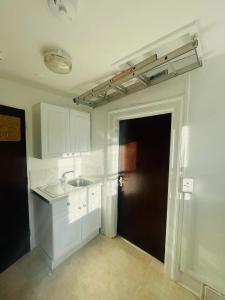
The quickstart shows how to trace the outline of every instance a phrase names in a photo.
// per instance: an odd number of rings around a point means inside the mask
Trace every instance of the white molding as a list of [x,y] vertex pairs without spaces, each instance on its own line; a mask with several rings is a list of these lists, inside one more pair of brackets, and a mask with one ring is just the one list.
[[179,96],[177,97],[172,97],[149,103],[140,104],[138,105],[134,105],[130,107],[120,108],[122,109],[116,109],[108,112],[108,115],[111,115],[123,112],[128,112],[137,109],[152,107],[160,105],[172,103],[177,102],[181,102],[183,100],[183,96]]

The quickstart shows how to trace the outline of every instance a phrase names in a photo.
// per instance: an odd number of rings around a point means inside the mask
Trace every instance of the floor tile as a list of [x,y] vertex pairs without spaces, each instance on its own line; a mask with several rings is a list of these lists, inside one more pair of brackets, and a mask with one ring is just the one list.
[[0,275],[0,299],[3,300],[107,300],[171,300],[196,300],[197,298],[188,291],[169,280],[164,272],[162,264],[149,255],[137,249],[119,237],[114,239],[110,239],[104,236],[100,235],[73,255],[63,263],[49,277],[49,271],[38,248],[33,250]]

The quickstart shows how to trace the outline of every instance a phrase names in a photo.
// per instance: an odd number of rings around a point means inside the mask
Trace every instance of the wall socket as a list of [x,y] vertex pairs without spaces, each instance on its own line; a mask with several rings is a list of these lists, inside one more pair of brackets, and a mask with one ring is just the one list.
[[187,193],[193,193],[194,189],[194,179],[192,178],[183,178],[182,187],[182,192]]

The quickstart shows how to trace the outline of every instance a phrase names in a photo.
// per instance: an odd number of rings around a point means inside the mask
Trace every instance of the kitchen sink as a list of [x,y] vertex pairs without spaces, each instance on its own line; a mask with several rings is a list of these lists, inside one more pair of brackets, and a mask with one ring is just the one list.
[[82,187],[90,185],[92,182],[86,179],[78,178],[76,179],[74,179],[67,182],[67,184],[68,184],[75,187]]

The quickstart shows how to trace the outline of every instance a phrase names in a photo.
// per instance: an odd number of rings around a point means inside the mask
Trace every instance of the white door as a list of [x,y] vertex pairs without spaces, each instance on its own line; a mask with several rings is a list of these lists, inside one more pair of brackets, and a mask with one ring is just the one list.
[[90,150],[90,115],[89,113],[79,112],[74,110],[70,110],[70,142],[71,152],[86,152]]
[[67,153],[70,151],[69,146],[69,110],[62,107],[41,103],[41,123],[42,145],[42,158],[58,157],[65,153]]

